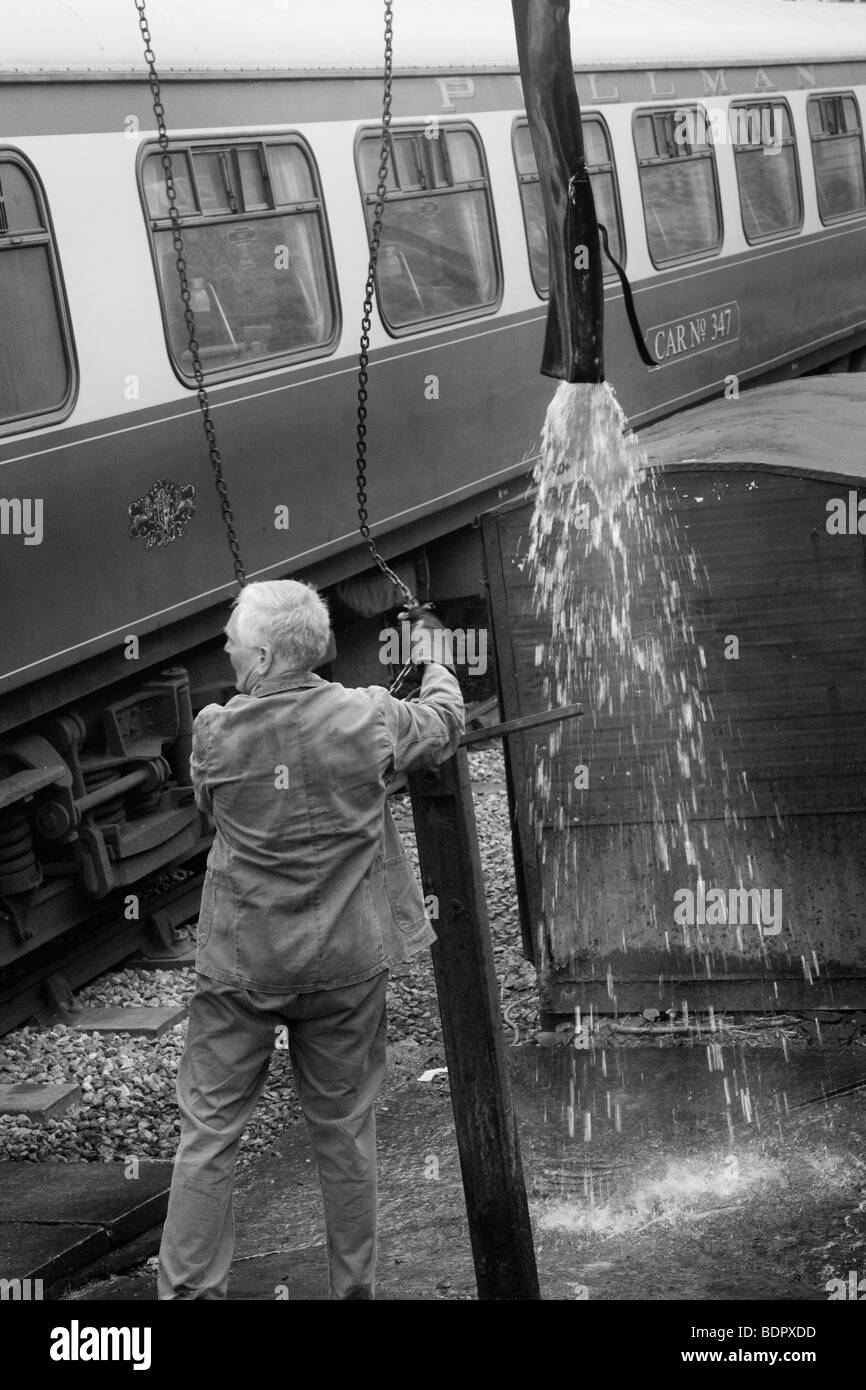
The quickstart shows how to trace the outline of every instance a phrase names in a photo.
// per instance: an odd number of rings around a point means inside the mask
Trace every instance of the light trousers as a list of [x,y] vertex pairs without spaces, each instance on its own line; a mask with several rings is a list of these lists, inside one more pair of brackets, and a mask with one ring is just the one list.
[[199,975],[189,1009],[189,1032],[176,1083],[182,1127],[159,1258],[158,1295],[160,1299],[225,1299],[235,1237],[232,1197],[235,1165],[239,1141],[263,1088],[277,1038],[286,1036],[296,1085],[318,1165],[324,1207],[329,1267],[329,1296],[333,1299],[366,1299],[375,1297],[377,1175],[374,1103],[385,1071],[387,969],[369,980],[349,987],[303,994],[274,995],[252,992]]

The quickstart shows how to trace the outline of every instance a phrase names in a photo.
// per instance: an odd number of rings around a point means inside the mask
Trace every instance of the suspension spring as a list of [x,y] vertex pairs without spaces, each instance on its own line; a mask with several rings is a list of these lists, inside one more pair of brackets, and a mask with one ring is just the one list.
[[23,805],[19,803],[4,809],[0,814],[0,893],[8,894],[25,891],[41,883],[41,872],[35,855],[33,839],[28,815]]

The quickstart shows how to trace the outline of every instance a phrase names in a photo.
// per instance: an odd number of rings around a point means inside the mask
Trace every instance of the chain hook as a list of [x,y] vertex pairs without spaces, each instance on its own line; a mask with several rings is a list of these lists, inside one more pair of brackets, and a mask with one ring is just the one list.
[[384,68],[382,130],[373,217],[369,245],[369,259],[363,306],[359,358],[356,445],[358,529],[376,566],[390,579],[409,607],[417,607],[417,600],[379,552],[372,537],[368,521],[366,483],[368,370],[373,308],[376,284],[376,272],[380,247],[386,198],[389,162],[391,154],[390,134],[393,74],[393,0],[384,0]]
[[241,556],[215,431],[199,348],[179,212],[160,82],[146,12],[146,0],[133,0],[139,16],[139,25],[144,45],[144,57],[147,65],[168,203],[175,260],[180,286],[180,294],[202,421],[207,443],[209,457],[232,558],[235,577],[242,588],[246,583],[246,575]]

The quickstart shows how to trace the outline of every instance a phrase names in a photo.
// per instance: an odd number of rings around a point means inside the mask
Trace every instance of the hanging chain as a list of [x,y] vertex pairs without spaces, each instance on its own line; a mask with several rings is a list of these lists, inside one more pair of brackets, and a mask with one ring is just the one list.
[[139,15],[139,25],[144,45],[144,55],[149,71],[149,80],[161,154],[180,292],[199,404],[209,457],[237,580],[241,588],[246,584],[246,578],[216,437],[199,349],[179,212],[161,90],[145,8],[146,0],[133,0]]
[[410,607],[416,606],[417,602],[407,587],[381,556],[371,535],[368,520],[366,484],[367,452],[367,392],[370,339],[377,267],[386,195],[390,146],[393,52],[393,0],[384,0],[385,20],[384,80],[381,140],[374,211],[369,247],[369,261],[362,315],[358,379],[357,436],[356,440],[358,528],[376,565],[392,582]]

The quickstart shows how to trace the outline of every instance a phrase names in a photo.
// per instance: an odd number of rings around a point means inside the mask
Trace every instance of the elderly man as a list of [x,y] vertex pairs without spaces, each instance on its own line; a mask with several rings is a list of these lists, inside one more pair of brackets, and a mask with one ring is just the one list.
[[398,772],[433,765],[453,753],[463,731],[463,703],[455,676],[443,666],[425,665],[419,700],[404,704],[379,686],[350,690],[311,673],[329,648],[330,626],[326,605],[313,587],[292,580],[249,584],[242,591],[225,630],[239,694],[225,706],[206,706],[195,720],[192,765],[197,804],[212,814],[217,827],[202,895],[197,952],[197,984],[189,1009],[189,1030],[177,1084],[182,1126],[158,1268],[160,1299],[224,1299],[234,1242],[232,1203],[233,1172],[240,1137],[263,1088],[276,1038],[287,1038],[294,1076],[316,1156],[324,1202],[332,1299],[372,1299],[375,1292],[377,1182],[374,1105],[385,1069],[387,967],[416,953],[434,939],[418,884],[386,804],[389,783]]

